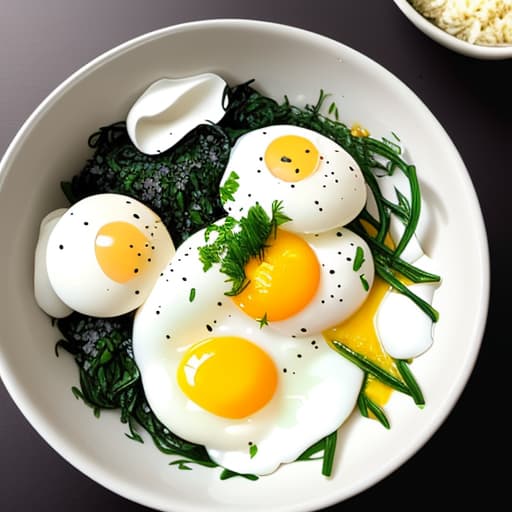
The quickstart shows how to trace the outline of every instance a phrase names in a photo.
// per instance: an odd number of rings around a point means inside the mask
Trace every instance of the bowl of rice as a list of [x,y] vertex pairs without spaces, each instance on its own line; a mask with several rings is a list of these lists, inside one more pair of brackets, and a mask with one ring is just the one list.
[[[485,326],[489,293],[489,262],[485,228],[478,200],[463,160],[445,130],[416,94],[382,66],[338,41],[294,27],[252,20],[216,19],[167,27],[132,39],[94,59],[58,86],[25,122],[0,162],[0,235],[3,241],[0,263],[0,376],[16,405],[39,434],[63,458],[94,481],[126,499],[160,511],[291,512],[319,510],[345,500],[374,486],[411,458],[442,425],[460,397],[476,362]],[[282,125],[283,114],[297,126],[331,127],[341,143],[353,143],[361,163],[370,153],[365,147],[378,148],[390,163],[376,155],[370,162],[382,175],[401,165],[412,178],[414,197],[421,191],[422,209],[410,208],[407,198],[393,189],[394,210],[407,225],[415,217],[425,253],[438,263],[442,281],[433,304],[439,313],[434,344],[417,362],[399,361],[405,378],[390,380],[403,391],[392,392],[383,412],[364,396],[360,414],[356,407],[339,432],[327,432],[320,454],[316,444],[270,473],[255,475],[232,471],[212,460],[203,447],[180,438],[159,422],[144,398],[139,372],[134,364],[130,317],[126,331],[121,319],[80,319],[71,328],[77,336],[72,340],[37,305],[34,292],[34,258],[42,219],[53,210],[70,207],[68,182],[95,188],[108,182],[140,192],[147,203],[164,189],[174,193],[172,205],[161,210],[162,217],[190,203],[188,221],[197,222],[208,212],[208,204],[199,202],[207,174],[224,169],[233,136],[250,126]],[[215,72],[229,84],[231,113],[220,123],[204,123],[193,138],[186,138],[180,152],[141,156],[130,143],[123,125],[132,106],[150,85],[163,78],[177,78]],[[304,345],[277,374],[281,382],[300,382],[299,368],[318,353],[342,359],[318,338]],[[359,268],[364,264],[360,245],[341,258],[361,293],[368,281]],[[268,431],[279,433],[291,425],[326,425],[313,413],[268,422]],[[203,289],[194,288],[177,273],[179,283],[169,297],[184,293],[183,308],[201,304]],[[243,462],[256,463],[266,452],[264,443],[243,443]],[[214,331],[217,326],[198,322],[193,314],[182,314],[204,332]],[[317,174],[332,190],[337,183],[328,172]],[[360,358],[352,359],[382,378],[383,373]],[[89,221],[68,210],[70,219],[79,219],[81,229],[89,229]],[[316,373],[307,373],[311,380],[324,382],[324,366]],[[261,338],[268,328],[262,320],[252,331]],[[397,257],[401,269],[413,277],[417,272]],[[318,213],[317,195],[305,193]],[[310,393],[315,400],[332,397],[330,393]],[[398,250],[381,243],[383,254]],[[229,300],[212,303],[217,312]],[[334,229],[333,240],[348,238]],[[171,344],[167,331],[158,340]],[[289,337],[283,347],[294,346],[294,338]],[[253,157],[257,170],[263,157]],[[160,316],[160,305],[150,313]],[[76,181],[77,172],[88,179]],[[177,228],[180,218],[168,225]],[[226,194],[237,192],[225,187]]]
[[479,59],[497,60],[512,58],[512,1],[508,0],[394,0],[395,4],[410,21],[427,36],[438,43],[460,54]]

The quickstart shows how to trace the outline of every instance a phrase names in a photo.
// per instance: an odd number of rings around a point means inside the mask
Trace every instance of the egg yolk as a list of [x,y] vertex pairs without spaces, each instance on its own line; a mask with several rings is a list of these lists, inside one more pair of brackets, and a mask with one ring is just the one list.
[[276,177],[284,181],[291,182],[295,182],[300,181],[310,175],[317,169],[319,162],[319,151],[311,141],[301,136],[293,135],[286,135],[274,139],[268,146],[265,153],[265,162],[270,172]]
[[178,384],[187,397],[206,410],[224,418],[239,419],[249,416],[263,407],[273,398],[277,385],[277,369],[271,357],[255,344],[243,338],[235,337],[217,337],[204,340],[194,345],[184,354],[177,371]]
[[125,283],[137,276],[143,273],[145,268],[151,260],[151,255],[152,249],[148,240],[145,236],[138,228],[127,222],[123,221],[116,221],[102,226],[96,235],[95,244],[95,252],[96,258],[100,267],[109,278],[119,283]]
[[304,239],[294,234],[281,230],[277,230],[276,237],[268,240],[263,259],[252,257],[244,269],[249,283],[238,295],[233,297],[234,302],[247,314],[258,321],[264,319],[269,322],[283,320],[301,311],[311,300],[318,289],[320,278],[320,266],[314,251]]

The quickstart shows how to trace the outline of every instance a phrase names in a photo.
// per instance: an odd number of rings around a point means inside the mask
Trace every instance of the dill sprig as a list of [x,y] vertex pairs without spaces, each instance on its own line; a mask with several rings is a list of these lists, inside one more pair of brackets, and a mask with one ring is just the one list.
[[272,205],[271,218],[258,203],[249,208],[247,214],[238,221],[229,216],[225,218],[224,222],[215,224],[208,227],[205,232],[205,241],[208,242],[212,233],[218,233],[215,241],[199,248],[199,257],[203,265],[203,270],[207,271],[215,264],[220,263],[220,271],[227,276],[226,281],[232,283],[232,288],[224,294],[231,296],[239,294],[248,284],[245,271],[245,267],[251,258],[256,257],[263,260],[264,251],[267,246],[268,240],[271,235],[275,237],[278,226],[290,220],[282,211],[282,205],[280,201],[273,201]]

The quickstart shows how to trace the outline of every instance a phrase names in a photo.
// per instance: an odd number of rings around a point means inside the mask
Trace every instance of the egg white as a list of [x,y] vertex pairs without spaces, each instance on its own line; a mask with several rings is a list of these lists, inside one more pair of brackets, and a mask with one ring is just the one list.
[[55,226],[67,210],[65,207],[51,212],[45,216],[41,222],[38,240],[35,251],[34,266],[34,291],[36,302],[41,309],[53,318],[63,318],[72,313],[72,309],[63,302],[55,292],[50,282],[48,275],[46,255],[47,251],[49,237]]
[[[249,132],[238,139],[231,151],[231,155],[221,182],[221,187],[225,184],[233,171],[238,175],[238,189],[232,194],[233,200],[226,201],[224,206],[228,214],[236,218],[245,215],[248,205],[258,202],[269,214],[274,200],[282,201],[283,212],[293,220],[285,225],[286,230],[298,233],[317,233],[348,224],[361,212],[367,197],[367,190],[363,175],[356,161],[340,146],[330,139],[309,129],[288,125],[274,125]],[[290,183],[277,178],[266,167],[264,156],[267,147],[274,139],[284,135],[297,135],[308,139],[318,148],[321,158],[317,170],[303,180]]]
[[[75,311],[92,316],[101,317],[117,316],[136,309],[147,297],[160,272],[174,253],[174,246],[166,227],[152,210],[133,198],[116,194],[98,194],[83,199],[69,208],[55,224],[48,238],[46,253],[46,267],[51,288],[62,302]],[[100,267],[95,254],[95,243],[98,232],[106,223],[124,221],[138,228],[150,241],[153,248],[151,262],[146,265],[143,272],[123,284],[109,278]]]
[[[384,350],[392,357],[406,360],[418,357],[424,353],[433,345],[435,325],[430,317],[424,312],[409,298],[395,291],[390,288],[382,300],[374,320],[376,331]],[[433,223],[433,215],[428,203],[423,203],[421,212],[416,231],[404,249],[400,257],[404,261],[433,274],[439,274],[438,264],[424,252],[424,246],[427,246],[431,235],[430,230]],[[407,201],[411,201],[411,193],[409,181],[403,173],[397,170],[392,174],[377,176],[376,182],[383,196],[391,202],[396,203],[398,191]],[[406,286],[412,292],[427,303],[433,306],[436,291],[442,282],[413,283]],[[389,230],[393,241],[401,240],[405,228],[403,222],[391,213]],[[378,213],[373,201],[369,200],[367,206],[370,212],[378,219]]]
[[[293,461],[307,448],[339,427],[354,408],[364,375],[359,369],[337,354],[327,345],[319,333],[297,338],[276,333],[268,326],[260,327],[257,321],[243,314],[224,292],[230,289],[225,277],[214,267],[204,273],[196,248],[205,244],[202,230],[189,238],[177,251],[175,256],[162,273],[147,300],[137,311],[134,322],[133,337],[134,358],[140,370],[146,397],[151,408],[161,422],[176,434],[190,441],[204,445],[213,460],[235,472],[265,474],[274,471],[281,463]],[[179,387],[176,372],[184,352],[196,342],[215,336],[239,336],[251,341],[267,352],[276,365],[279,377],[276,393],[270,402],[257,412],[243,419],[226,419],[208,412],[190,400]],[[257,454],[251,458],[249,442],[257,446]]]

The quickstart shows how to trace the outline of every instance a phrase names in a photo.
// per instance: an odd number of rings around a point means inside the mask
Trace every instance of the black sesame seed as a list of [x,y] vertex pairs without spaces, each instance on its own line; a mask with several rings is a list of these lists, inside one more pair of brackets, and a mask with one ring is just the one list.
[[89,224],[88,221],[84,221],[83,224],[86,226]]
[[302,354],[298,353],[300,354],[297,354],[297,358],[302,358]]
[[139,219],[140,217],[138,214],[134,213],[133,216],[134,218]]
[[64,247],[61,243],[59,246],[60,251],[61,249],[62,251]]
[[134,271],[135,274],[139,272],[139,269],[137,268],[135,268]]
[[160,313],[160,311],[158,310],[155,312],[158,316]]
[[342,232],[338,231],[336,234],[337,237],[342,237],[343,236]]
[[307,329],[303,327],[303,328],[300,329],[302,333],[303,332],[307,332]]
[[139,290],[135,290],[135,292],[134,292],[137,296],[138,294],[139,296],[140,292]]
[[329,272],[331,275],[335,273],[335,270],[331,269]]
[[187,281],[187,277],[182,277],[183,282],[184,281]]
[[214,331],[213,330],[212,325],[211,327],[208,323],[206,326],[206,329],[210,332]]

